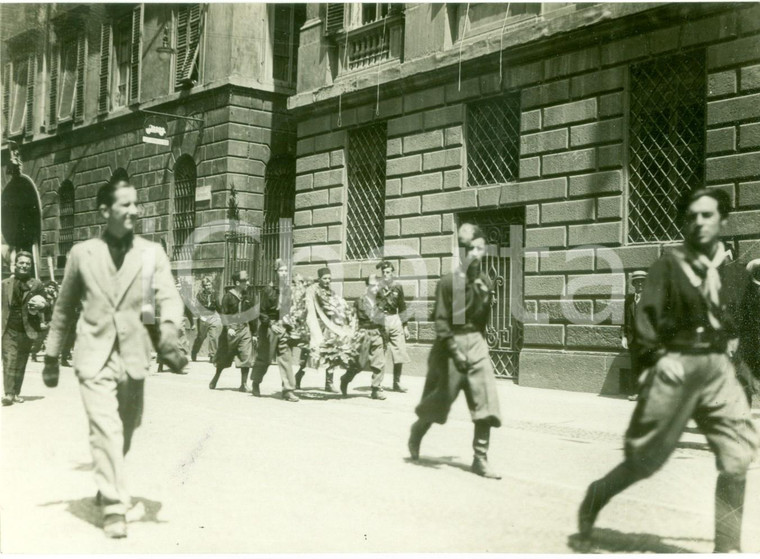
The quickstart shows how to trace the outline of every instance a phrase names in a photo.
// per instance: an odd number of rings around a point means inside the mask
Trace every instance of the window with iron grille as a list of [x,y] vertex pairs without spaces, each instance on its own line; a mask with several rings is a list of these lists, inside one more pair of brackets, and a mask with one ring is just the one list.
[[74,243],[74,229],[75,193],[73,184],[67,180],[61,184],[59,191],[59,239],[58,246],[59,250],[58,263],[58,267],[64,267],[66,258]]
[[513,92],[502,96],[469,104],[467,110],[467,164],[468,186],[476,186],[507,183],[518,180],[519,164],[520,130],[520,92]]
[[703,183],[705,143],[705,65],[704,50],[690,53],[666,57],[631,66],[629,146],[628,240],[633,243],[642,242],[675,241],[681,237],[676,221],[676,205],[683,192]]
[[174,165],[174,181],[175,179],[173,218],[173,248],[172,253],[174,258],[181,260],[190,260],[193,256],[193,246],[184,246],[195,228],[195,195],[197,174],[195,161],[188,155],[182,155]]
[[384,237],[385,181],[386,159],[386,123],[361,128],[350,132],[348,147],[347,170],[348,185],[347,194],[346,258],[353,260],[367,258],[372,255],[373,250],[382,246]]

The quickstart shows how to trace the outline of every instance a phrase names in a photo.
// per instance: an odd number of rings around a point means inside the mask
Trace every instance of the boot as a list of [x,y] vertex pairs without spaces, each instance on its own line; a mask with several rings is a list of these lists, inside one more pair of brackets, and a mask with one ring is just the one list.
[[216,387],[222,371],[221,369],[217,369],[217,370],[214,376],[209,384],[209,389],[214,390]]
[[474,454],[474,458],[472,466],[472,471],[476,474],[489,479],[501,479],[501,476],[490,469],[487,459],[487,454],[490,442],[490,424],[478,420],[475,424],[473,444]]
[[341,393],[333,386],[333,373],[334,372],[330,371],[326,373],[325,391],[331,393]]
[[394,365],[393,378],[393,391],[403,393],[409,392],[406,388],[400,385],[401,369],[401,365]]
[[249,369],[247,368],[241,368],[241,384],[238,390],[240,392],[247,392],[247,387],[248,373]]
[[348,387],[350,380],[348,377],[348,372],[345,373],[345,374],[340,377],[340,392],[345,396],[347,396],[347,393]]
[[717,481],[715,499],[715,553],[741,552],[741,534],[744,500],[746,485],[746,479],[737,479],[724,474],[720,474]]
[[381,388],[374,388],[374,386],[371,390],[371,397],[372,399],[381,400],[386,400],[387,398]]
[[431,423],[418,419],[412,426],[410,432],[410,437],[408,441],[408,448],[410,453],[411,459],[415,461],[419,459],[421,441],[431,426]]
[[261,397],[260,388],[260,383],[255,381],[252,384],[252,395],[255,397]]
[[283,391],[283,392],[282,396],[284,401],[293,402],[298,402],[299,398],[293,393],[294,392],[289,390],[287,391]]
[[612,498],[643,477],[628,467],[624,462],[615,468],[602,478],[590,484],[585,497],[578,511],[578,531],[582,540],[590,539],[592,530],[599,512]]
[[301,382],[305,374],[305,370],[303,369],[299,369],[296,373],[295,375],[296,389],[301,389]]

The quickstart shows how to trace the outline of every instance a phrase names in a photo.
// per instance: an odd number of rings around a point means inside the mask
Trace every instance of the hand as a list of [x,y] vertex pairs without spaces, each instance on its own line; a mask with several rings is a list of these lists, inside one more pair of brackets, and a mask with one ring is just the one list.
[[42,373],[44,384],[48,387],[52,388],[58,385],[60,371],[58,357],[45,356],[45,364]]
[[466,373],[468,366],[467,360],[465,356],[462,352],[458,350],[452,354],[452,359],[457,369],[461,373]]
[[411,336],[410,332],[407,326],[405,324],[404,329],[404,336],[406,340],[409,340]]
[[276,335],[281,336],[285,333],[285,329],[280,325],[276,323],[271,324],[271,329]]
[[733,360],[735,356],[738,349],[739,343],[739,338],[729,339],[727,345],[726,352],[729,358]]
[[658,375],[663,377],[672,384],[679,384],[683,383],[685,376],[685,372],[682,364],[676,359],[666,356],[662,356],[655,365],[655,369]]
[[235,329],[231,327],[227,327],[227,334],[229,337],[233,337],[236,335],[236,331]]
[[628,348],[629,350],[629,346],[628,342],[627,337],[623,336],[621,342],[623,348],[627,350]]
[[158,356],[162,362],[168,366],[172,372],[179,373],[186,367],[188,360],[182,351],[180,347],[177,327],[172,322],[164,322],[160,324],[160,336],[157,351]]

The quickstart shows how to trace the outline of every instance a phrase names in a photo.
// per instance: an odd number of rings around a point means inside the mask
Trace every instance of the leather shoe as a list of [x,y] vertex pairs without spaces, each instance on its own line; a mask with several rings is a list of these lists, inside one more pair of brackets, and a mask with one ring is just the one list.
[[103,526],[104,531],[107,537],[115,539],[127,537],[127,529],[125,516],[120,514],[105,515]]
[[373,388],[371,392],[371,399],[382,400],[386,400],[387,398],[384,393],[383,390]]
[[301,400],[293,393],[294,392],[289,391],[283,393],[283,399],[284,401],[293,402],[297,402]]
[[13,398],[13,402],[16,403],[24,403],[25,400],[21,397],[17,395],[14,395]]
[[340,392],[345,396],[347,396],[347,393],[349,381],[345,374],[340,377]]
[[260,388],[260,384],[255,382],[252,385],[252,389],[251,391],[253,396],[257,397],[261,397]]
[[402,386],[397,382],[394,382],[392,391],[393,390],[394,392],[405,393],[409,391],[404,387]]
[[11,395],[6,395],[2,397],[2,405],[5,406],[9,406],[13,404],[13,396]]
[[244,393],[248,391],[246,386],[245,385],[241,385],[238,389],[238,391]]

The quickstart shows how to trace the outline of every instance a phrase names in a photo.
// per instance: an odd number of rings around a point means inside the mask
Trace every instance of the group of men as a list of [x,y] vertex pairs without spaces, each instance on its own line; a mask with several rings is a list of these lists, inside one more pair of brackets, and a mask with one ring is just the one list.
[[[251,394],[261,397],[260,385],[272,362],[277,364],[282,387],[282,400],[290,402],[300,401],[295,391],[299,389],[307,368],[325,368],[325,392],[338,393],[334,379],[334,368],[341,367],[348,371],[340,378],[340,392],[347,396],[348,385],[363,368],[372,371],[372,399],[384,400],[382,381],[384,375],[387,347],[393,362],[393,391],[406,392],[400,381],[404,364],[410,361],[406,346],[410,334],[407,324],[408,318],[403,287],[394,278],[395,269],[392,263],[384,260],[377,265],[384,278],[372,273],[366,280],[366,293],[356,301],[353,309],[331,288],[332,274],[328,267],[319,268],[317,281],[310,284],[299,274],[290,281],[290,270],[285,260],[275,262],[276,280],[264,289],[260,297],[258,313],[253,310],[254,304],[246,270],[235,272],[232,277],[234,284],[224,295],[219,306],[212,299],[202,304],[207,310],[217,306],[222,325],[219,331],[215,363],[216,371],[209,385],[210,390],[216,388],[222,371],[236,362],[241,372],[240,392],[246,392],[249,370],[251,375]],[[299,370],[293,374],[294,354],[300,348]]]
[[[730,201],[721,190],[698,189],[686,196],[679,207],[685,242],[656,261],[635,291],[632,330],[626,330],[627,344],[640,368],[638,400],[626,437],[624,462],[589,487],[579,511],[579,539],[589,546],[597,516],[609,500],[632,484],[652,474],[667,461],[688,421],[694,419],[716,455],[719,474],[716,490],[715,551],[739,551],[747,467],[758,449],[758,436],[735,366],[760,376],[760,277],[752,278],[750,268],[729,262],[719,239],[730,209]],[[164,249],[132,233],[137,215],[137,192],[127,180],[114,178],[97,193],[97,206],[107,225],[102,236],[75,245],[70,254],[46,339],[43,379],[47,386],[57,386],[62,347],[76,320],[77,345],[73,363],[90,427],[90,442],[105,534],[115,538],[126,537],[126,514],[131,502],[126,486],[124,459],[142,416],[144,385],[153,349],[174,372],[187,365],[179,342],[184,306],[175,286]],[[236,272],[234,283],[218,305],[208,281],[196,299],[202,309],[198,337],[191,353],[196,358],[204,334],[211,337],[209,353],[217,368],[209,387],[214,389],[222,371],[238,359],[243,390],[252,367],[252,394],[260,397],[260,384],[273,359],[278,363],[284,400],[294,401],[306,364],[326,366],[325,388],[334,392],[333,368],[344,366],[339,388],[344,394],[360,370],[372,371],[372,397],[381,399],[386,347],[390,347],[394,363],[394,390],[405,391],[400,384],[402,365],[409,361],[405,343],[409,335],[403,289],[393,278],[393,265],[384,260],[366,281],[366,290],[351,309],[331,288],[330,268],[319,269],[316,283],[308,285],[298,276],[291,285],[287,264],[277,261],[277,282],[263,291],[256,330],[259,347],[254,359],[250,292],[246,272]],[[441,278],[436,289],[434,317],[436,340],[430,352],[426,381],[407,443],[412,462],[420,459],[422,439],[434,423],[445,424],[453,402],[464,390],[474,427],[472,472],[486,478],[499,479],[487,461],[491,429],[501,425],[499,398],[485,334],[493,299],[492,286],[480,263],[487,249],[483,232],[476,226],[464,223],[458,231],[460,267]],[[5,401],[18,402],[24,366],[48,307],[42,284],[31,277],[32,255],[22,252],[16,255],[14,276],[3,282],[3,354]],[[301,370],[293,375],[293,350],[302,347]],[[146,324],[154,323],[152,339]]]

